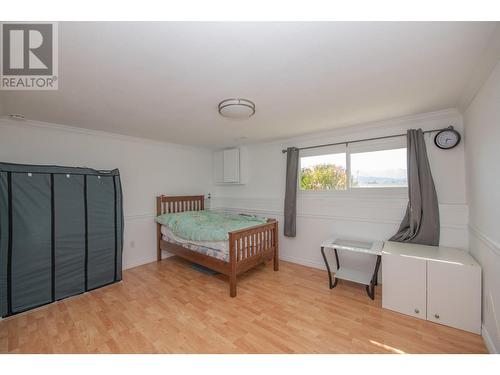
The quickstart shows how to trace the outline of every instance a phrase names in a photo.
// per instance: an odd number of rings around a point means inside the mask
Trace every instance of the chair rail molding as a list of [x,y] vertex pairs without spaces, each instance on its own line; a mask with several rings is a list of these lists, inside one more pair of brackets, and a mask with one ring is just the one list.
[[[373,222],[387,224],[400,224],[407,205],[407,200],[398,199],[376,198],[369,199],[363,198],[359,199],[349,198],[306,198],[298,200],[297,207],[297,217],[304,218],[330,220],[341,220],[359,222]],[[283,201],[279,198],[245,198],[223,197],[212,197],[212,209],[232,211],[234,212],[245,211],[255,214],[283,217]],[[464,230],[468,230],[468,206],[464,204],[440,204],[441,228]]]
[[481,230],[474,225],[469,223],[468,227],[471,233],[482,242],[489,248],[493,251],[493,253],[499,256],[500,256],[500,244],[495,241],[482,232]]

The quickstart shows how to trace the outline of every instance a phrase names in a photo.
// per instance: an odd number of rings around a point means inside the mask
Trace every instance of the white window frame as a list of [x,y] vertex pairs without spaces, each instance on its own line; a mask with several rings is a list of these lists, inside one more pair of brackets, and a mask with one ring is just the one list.
[[298,172],[298,190],[300,194],[311,194],[320,195],[336,193],[340,194],[349,190],[349,179],[347,175],[346,183],[346,189],[342,190],[303,190],[300,185],[302,165],[301,167],[301,158],[305,157],[346,153],[346,173],[348,170],[348,165],[349,161],[348,153],[347,149],[345,145],[338,145],[336,146],[332,146],[321,148],[316,149],[312,149],[300,151],[299,155]]
[[407,148],[406,140],[405,136],[400,138],[396,138],[366,142],[338,145],[315,149],[304,150],[300,152],[299,158],[311,156],[340,153],[346,153],[346,170],[347,178],[345,190],[304,190],[300,188],[301,170],[301,160],[299,160],[298,183],[298,195],[305,198],[310,197],[329,197],[378,198],[397,198],[395,199],[407,198],[408,194],[408,187],[361,187],[351,188],[351,153],[369,152],[389,150],[403,148]]

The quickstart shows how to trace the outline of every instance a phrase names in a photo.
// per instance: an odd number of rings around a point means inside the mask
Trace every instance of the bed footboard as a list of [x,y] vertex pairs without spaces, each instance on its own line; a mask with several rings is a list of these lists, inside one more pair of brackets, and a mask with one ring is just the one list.
[[230,272],[229,276],[230,288],[230,297],[236,296],[236,279],[237,275],[246,271],[267,260],[273,260],[273,266],[275,271],[279,271],[279,263],[278,240],[279,236],[277,219],[269,219],[267,223],[253,227],[229,232],[229,242],[230,250],[229,254]]

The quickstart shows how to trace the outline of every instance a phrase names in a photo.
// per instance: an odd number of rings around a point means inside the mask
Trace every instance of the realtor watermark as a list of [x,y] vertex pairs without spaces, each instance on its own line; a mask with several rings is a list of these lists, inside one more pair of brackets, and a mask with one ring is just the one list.
[[41,23],[8,22],[0,22],[0,90],[58,90],[58,24],[47,22]]

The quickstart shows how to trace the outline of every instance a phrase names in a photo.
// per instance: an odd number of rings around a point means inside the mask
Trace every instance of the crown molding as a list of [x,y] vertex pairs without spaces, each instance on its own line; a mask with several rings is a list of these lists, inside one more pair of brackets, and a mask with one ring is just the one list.
[[[461,118],[458,124],[443,124],[443,127],[451,125],[462,128],[462,113],[456,108],[447,108],[440,110],[390,118],[367,122],[352,124],[347,124],[331,129],[316,132],[312,132],[297,136],[261,142],[249,142],[245,144],[249,146],[254,145],[280,145],[280,147],[293,146],[299,143],[316,141],[320,139],[324,140],[325,138],[329,139],[351,134],[351,133],[369,130],[381,130],[391,128],[401,127],[408,128],[412,126],[417,126],[427,121],[438,120],[450,120],[454,117]],[[425,131],[425,126],[422,125]]]
[[209,148],[158,141],[146,138],[131,136],[115,133],[96,130],[66,125],[28,119],[24,120],[12,120],[5,115],[0,118],[0,126],[27,127],[46,129],[71,133],[90,136],[94,136],[102,138],[108,138],[127,142],[131,142],[150,145],[167,148],[176,148],[186,150],[204,151],[209,152]]
[[[428,130],[422,123],[431,121],[440,120],[444,121],[449,120],[453,117],[461,117],[460,112],[455,108],[446,109],[437,111],[381,120],[370,122],[343,126],[330,130],[317,133],[312,133],[298,137],[290,138],[284,141],[288,144],[300,142],[317,141],[318,139],[333,138],[341,136],[349,135],[353,133],[370,130],[375,131],[396,128],[404,128],[406,129],[412,127],[423,126],[423,130]],[[451,124],[447,123],[442,125],[444,127],[452,125],[461,127],[461,124]]]
[[[309,133],[299,136],[287,138],[281,138],[273,141],[255,142],[251,142],[241,145],[284,145],[317,140],[319,138],[331,138],[346,135],[357,131],[382,129],[405,126],[416,123],[428,121],[432,120],[445,119],[455,116],[461,116],[461,114],[455,107],[441,110],[369,122],[341,126],[336,128],[322,131]],[[1,112],[2,108],[0,102],[0,126],[4,125],[43,128],[85,135],[102,137],[131,142],[154,145],[161,147],[174,147],[187,150],[199,150],[210,151],[216,149],[216,147],[207,147],[186,145],[153,140],[147,138],[132,136],[68,125],[28,119],[20,121],[10,119]]]

